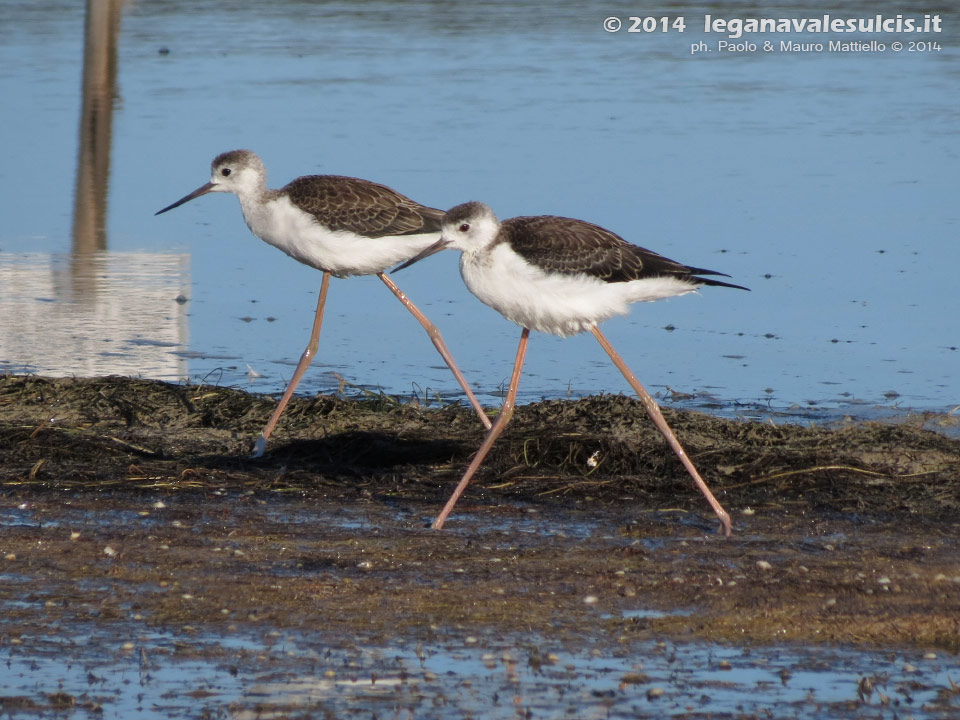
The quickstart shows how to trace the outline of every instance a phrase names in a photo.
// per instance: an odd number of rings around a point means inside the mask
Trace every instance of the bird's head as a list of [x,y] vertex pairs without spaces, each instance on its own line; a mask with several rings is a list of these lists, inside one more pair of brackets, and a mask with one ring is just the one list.
[[157,215],[164,213],[200,196],[213,192],[229,192],[242,196],[246,194],[263,192],[266,185],[266,170],[260,158],[251,150],[235,150],[219,154],[211,163],[211,180],[177,201],[155,213]]

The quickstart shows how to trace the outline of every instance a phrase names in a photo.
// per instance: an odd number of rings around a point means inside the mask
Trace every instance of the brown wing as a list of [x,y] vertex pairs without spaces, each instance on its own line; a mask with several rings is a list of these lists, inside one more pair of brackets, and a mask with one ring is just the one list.
[[514,217],[502,223],[502,231],[514,250],[528,261],[546,271],[564,274],[584,274],[609,282],[624,282],[652,277],[673,276],[708,285],[740,287],[719,281],[696,277],[696,275],[725,275],[714,271],[684,265],[649,250],[629,243],[614,233],[594,224],[575,219],[553,216]]
[[350,231],[362,236],[374,238],[387,236],[439,232],[443,211],[421,205],[386,186],[361,179],[330,175],[316,175],[296,178],[282,189],[295,205],[314,216],[320,224],[332,230]]

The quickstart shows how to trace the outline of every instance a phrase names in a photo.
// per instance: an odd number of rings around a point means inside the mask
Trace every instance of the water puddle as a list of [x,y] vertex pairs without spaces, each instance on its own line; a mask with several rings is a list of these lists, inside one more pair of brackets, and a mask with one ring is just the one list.
[[580,718],[693,717],[894,718],[950,718],[960,711],[960,696],[953,681],[960,673],[956,659],[927,654],[785,647],[734,648],[707,644],[655,642],[610,649],[604,641],[596,649],[558,647],[540,638],[490,639],[465,636],[459,642],[402,644],[379,647],[326,645],[320,636],[271,634],[265,638],[159,635],[140,636],[116,646],[94,636],[67,641],[33,636],[1,651],[0,704],[6,717],[26,719],[54,712],[73,717],[228,717],[240,720],[265,720],[299,716],[431,718],[435,717],[576,717]]

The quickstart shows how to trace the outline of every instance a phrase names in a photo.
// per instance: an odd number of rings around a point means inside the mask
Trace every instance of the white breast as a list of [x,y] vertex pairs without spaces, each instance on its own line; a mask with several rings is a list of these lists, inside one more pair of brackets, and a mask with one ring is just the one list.
[[670,277],[655,278],[619,283],[608,283],[586,275],[566,275],[545,272],[525,261],[504,242],[489,250],[462,253],[460,264],[461,274],[469,290],[482,301],[519,325],[542,332],[563,336],[579,333],[613,316],[627,314],[631,302],[656,300],[697,290],[698,284]]
[[255,235],[306,265],[341,276],[375,274],[412,257],[439,238],[440,232],[422,234],[368,238],[346,231],[331,231],[318,224],[312,216],[293,205],[287,197],[282,195],[262,204],[241,204],[245,221]]

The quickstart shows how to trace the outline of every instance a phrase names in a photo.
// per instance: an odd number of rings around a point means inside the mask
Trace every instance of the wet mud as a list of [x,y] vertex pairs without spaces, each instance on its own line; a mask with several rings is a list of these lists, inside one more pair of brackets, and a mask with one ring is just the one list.
[[[849,422],[832,428],[731,420],[667,408],[663,412],[735,524],[733,537],[723,538],[707,505],[635,400],[616,395],[522,406],[442,531],[427,529],[484,436],[468,407],[420,405],[381,395],[295,397],[262,459],[250,459],[249,451],[276,400],[228,389],[116,378],[80,380],[0,377],[0,649],[8,671],[69,653],[90,664],[101,647],[114,647],[112,663],[135,662],[142,676],[164,658],[208,663],[222,675],[218,688],[182,686],[169,716],[307,717],[332,702],[314,686],[389,678],[379,690],[430,684],[429,655],[452,645],[473,656],[478,678],[496,675],[515,693],[496,714],[487,706],[496,689],[453,716],[524,716],[509,677],[518,664],[542,683],[555,672],[567,688],[598,668],[579,664],[586,657],[682,656],[686,647],[730,648],[733,656],[705,661],[713,673],[748,662],[751,648],[804,648],[777,673],[795,674],[810,659],[809,648],[851,648],[939,659],[960,680],[960,440],[925,428],[956,425],[955,416],[919,416],[894,423]],[[645,672],[634,659],[613,673],[611,695],[587,698],[611,716],[657,716],[704,717],[702,699],[723,684],[669,686],[677,671]],[[90,688],[30,691],[2,689],[0,712],[19,718],[64,711],[100,716],[114,701]],[[265,661],[284,679],[287,694],[305,674],[313,678],[306,697],[286,706],[269,693],[257,701],[250,685],[227,706],[214,701],[248,664],[262,672]],[[833,717],[855,716],[857,707],[898,708],[906,697],[885,686],[889,676],[863,668]],[[365,717],[444,717],[435,706],[391,697],[391,701],[364,699]],[[960,706],[949,672],[926,686],[929,717],[950,717]],[[484,686],[475,681],[456,690],[473,698]],[[723,717],[752,717],[733,702]]]

